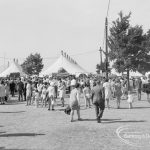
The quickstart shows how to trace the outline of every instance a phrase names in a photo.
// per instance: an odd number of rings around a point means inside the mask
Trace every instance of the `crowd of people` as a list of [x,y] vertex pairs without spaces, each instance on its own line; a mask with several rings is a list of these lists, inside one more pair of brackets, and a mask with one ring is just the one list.
[[[32,105],[38,108],[39,106],[47,108],[47,105],[50,112],[50,110],[54,111],[56,103],[57,98],[59,98],[61,102],[62,107],[64,107],[66,103],[65,98],[67,93],[69,96],[69,103],[67,103],[70,111],[71,121],[73,121],[74,111],[77,110],[78,120],[81,120],[80,116],[80,112],[81,94],[84,99],[84,104],[85,108],[89,108],[93,105],[95,106],[95,110],[96,114],[97,122],[101,122],[101,118],[102,118],[105,107],[105,102],[107,108],[110,109],[110,100],[116,100],[116,107],[118,110],[121,106],[121,99],[126,99],[129,104],[130,110],[133,106],[132,104],[136,98],[141,101],[141,95],[143,84],[146,80],[142,78],[134,78],[130,79],[130,90],[127,89],[127,79],[120,77],[110,78],[109,80],[102,77],[97,78],[95,77],[81,77],[77,78],[73,76],[63,78],[49,77],[38,78],[40,77],[26,78],[11,79],[9,78],[1,79],[0,84],[0,100],[1,104],[5,104],[13,97],[17,95],[19,101],[26,101],[26,106]],[[149,100],[150,89],[145,91],[147,94],[147,99]],[[148,79],[147,82],[150,82]]]

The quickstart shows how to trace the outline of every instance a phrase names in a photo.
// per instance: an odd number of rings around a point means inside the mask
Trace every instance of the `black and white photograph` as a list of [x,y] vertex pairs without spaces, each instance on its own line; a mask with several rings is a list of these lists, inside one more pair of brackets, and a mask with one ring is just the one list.
[[150,0],[44,0],[0,0],[0,150],[150,150]]

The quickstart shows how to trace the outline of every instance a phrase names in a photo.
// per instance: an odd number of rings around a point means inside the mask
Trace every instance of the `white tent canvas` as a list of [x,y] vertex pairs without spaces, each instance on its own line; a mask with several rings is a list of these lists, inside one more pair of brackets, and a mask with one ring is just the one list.
[[144,75],[137,71],[136,72],[130,71],[130,72],[129,76],[134,77],[140,77]]
[[59,69],[63,68],[64,69],[69,73],[71,74],[75,74],[77,75],[83,73],[87,73],[83,68],[76,63],[70,60],[66,57],[62,55],[61,55],[53,65],[51,66],[46,70],[41,73],[40,76],[49,75],[53,73],[57,73]]
[[13,61],[9,67],[4,71],[0,74],[0,77],[6,77],[10,75],[12,73],[20,73],[20,76],[25,76],[25,73],[23,72],[21,67],[17,62]]
[[[133,72],[135,71],[130,71],[129,74],[130,77],[140,77],[144,75],[142,74],[141,73],[137,71]],[[118,76],[122,76],[122,74],[121,73],[117,73],[115,69],[114,68],[111,70],[111,74],[117,75]],[[125,71],[123,74],[127,74]]]
[[122,74],[117,72],[113,67],[111,70],[111,74],[119,76],[122,76]]

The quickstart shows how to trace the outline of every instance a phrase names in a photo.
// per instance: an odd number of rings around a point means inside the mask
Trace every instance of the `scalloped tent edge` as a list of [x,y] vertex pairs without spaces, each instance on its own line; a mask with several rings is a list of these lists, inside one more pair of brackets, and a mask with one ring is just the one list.
[[88,74],[88,72],[79,65],[78,64],[71,61],[64,56],[62,54],[56,61],[56,62],[52,64],[49,68],[41,73],[40,74],[41,78],[42,76],[51,75],[53,73],[57,73],[59,69],[63,68],[64,69],[70,74],[75,74],[73,75],[79,76],[81,74]]

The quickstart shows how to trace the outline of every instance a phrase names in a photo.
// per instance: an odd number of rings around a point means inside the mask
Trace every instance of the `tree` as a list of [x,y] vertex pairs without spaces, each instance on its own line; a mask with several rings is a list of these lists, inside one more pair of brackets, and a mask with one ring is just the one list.
[[[97,64],[96,67],[96,71],[99,75],[100,73],[100,71],[105,72],[106,72],[106,61],[102,62],[102,64]],[[108,68],[109,73],[110,71],[110,69]],[[108,62],[108,66],[109,68],[109,64]]]
[[[150,55],[145,55],[143,61],[142,61],[140,65],[139,63],[138,70],[138,71],[144,74],[149,71],[150,71]],[[145,35],[145,43],[144,41],[143,45],[145,48],[147,53],[149,53],[150,49],[150,30],[148,30],[148,31]]]
[[[109,47],[110,49],[109,56],[111,60],[115,60],[114,66],[115,68],[119,73],[123,71],[127,71],[128,85],[129,85],[129,71],[131,70],[135,71],[138,70],[139,66],[145,63],[146,63],[146,58],[148,58],[149,49],[144,46],[145,45],[147,45],[147,41],[146,37],[147,37],[143,32],[142,26],[137,25],[133,27],[130,24],[130,20],[131,13],[128,13],[130,14],[124,16],[122,12],[119,13],[119,18],[117,18],[117,20],[112,22],[112,26],[110,29],[110,35],[108,39]],[[129,90],[129,86],[128,87]]]
[[43,60],[40,55],[41,54],[36,53],[34,54],[30,54],[26,59],[21,66],[22,66],[24,72],[29,75],[39,75],[39,74],[43,68],[43,65],[44,67],[42,60],[43,62]]
[[58,73],[67,73],[67,72],[64,68],[60,68],[58,71]]

